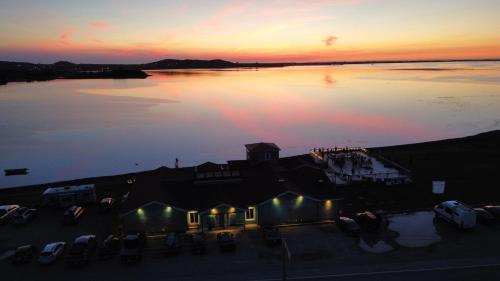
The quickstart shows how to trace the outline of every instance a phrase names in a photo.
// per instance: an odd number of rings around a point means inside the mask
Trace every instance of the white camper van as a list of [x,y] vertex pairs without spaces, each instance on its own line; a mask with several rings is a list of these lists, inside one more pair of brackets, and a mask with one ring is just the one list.
[[437,218],[441,218],[451,223],[456,224],[459,228],[464,229],[468,229],[476,227],[476,215],[475,211],[471,208],[460,202],[456,201],[446,201],[439,204],[434,207],[434,211]]
[[77,204],[84,204],[97,202],[96,201],[95,185],[91,184],[89,185],[67,186],[63,187],[47,188],[42,195],[42,206],[65,207],[71,206]]

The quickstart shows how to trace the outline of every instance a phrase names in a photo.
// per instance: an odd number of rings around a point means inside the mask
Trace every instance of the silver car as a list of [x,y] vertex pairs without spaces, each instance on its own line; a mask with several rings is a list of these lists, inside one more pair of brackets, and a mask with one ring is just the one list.
[[46,245],[40,253],[39,256],[38,260],[40,264],[44,265],[53,263],[62,255],[64,251],[66,246],[66,242],[54,242]]

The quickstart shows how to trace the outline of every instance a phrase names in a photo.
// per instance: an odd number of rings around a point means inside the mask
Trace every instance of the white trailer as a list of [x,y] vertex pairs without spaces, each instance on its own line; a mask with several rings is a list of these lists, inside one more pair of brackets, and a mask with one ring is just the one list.
[[82,204],[95,203],[96,201],[95,184],[90,184],[88,185],[84,185],[70,186],[49,188],[44,191],[42,195],[42,200],[41,205],[44,206],[62,207],[66,207],[77,204]]

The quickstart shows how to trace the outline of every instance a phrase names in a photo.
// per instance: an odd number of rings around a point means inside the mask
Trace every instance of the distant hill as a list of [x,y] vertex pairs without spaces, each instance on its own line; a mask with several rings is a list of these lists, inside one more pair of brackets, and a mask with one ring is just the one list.
[[185,60],[167,59],[141,65],[143,69],[171,69],[178,68],[176,69],[197,68],[223,68],[238,67],[240,64],[218,59],[214,60],[191,60],[187,59]]
[[0,85],[10,82],[21,82],[44,81],[56,79],[118,79],[145,78],[150,76],[143,71],[139,65],[122,65],[88,64],[77,64],[65,61],[60,61],[53,64],[38,64],[19,62],[10,62],[0,61]]

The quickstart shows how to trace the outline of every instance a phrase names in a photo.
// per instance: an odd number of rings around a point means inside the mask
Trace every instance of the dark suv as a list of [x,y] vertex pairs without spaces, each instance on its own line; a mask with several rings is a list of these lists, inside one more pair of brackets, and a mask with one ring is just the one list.
[[127,264],[131,264],[139,262],[142,260],[142,252],[146,242],[146,238],[144,233],[131,233],[133,234],[128,234],[124,237],[122,242],[123,246],[120,252],[120,259],[122,263]]
[[274,226],[267,226],[263,227],[263,236],[265,241],[268,246],[274,246],[281,245],[281,234],[279,228]]
[[217,234],[217,240],[219,245],[220,251],[225,252],[233,251],[236,249],[236,245],[235,241],[234,236],[232,233],[228,232],[222,232]]
[[100,246],[99,253],[99,257],[102,261],[103,260],[109,259],[120,252],[121,241],[120,237],[113,235],[109,235],[103,242],[103,244],[101,248]]
[[17,248],[15,251],[12,262],[14,264],[25,264],[31,262],[31,260],[35,257],[37,253],[37,249],[34,246],[30,245],[25,245]]
[[175,232],[172,232],[167,235],[166,234],[164,245],[164,254],[167,255],[174,255],[179,253],[181,248],[181,245],[179,237]]
[[84,235],[75,239],[73,245],[68,254],[67,260],[70,265],[79,265],[88,264],[90,261],[90,256],[95,252],[96,246],[96,235]]

